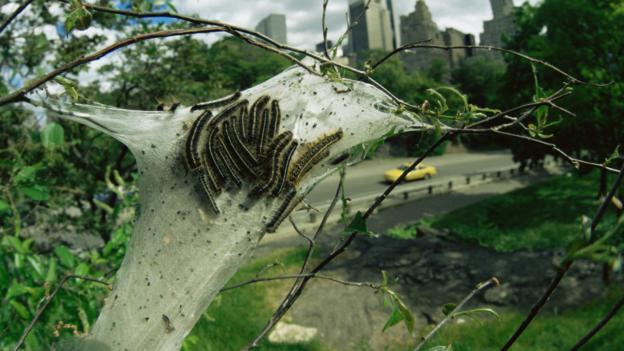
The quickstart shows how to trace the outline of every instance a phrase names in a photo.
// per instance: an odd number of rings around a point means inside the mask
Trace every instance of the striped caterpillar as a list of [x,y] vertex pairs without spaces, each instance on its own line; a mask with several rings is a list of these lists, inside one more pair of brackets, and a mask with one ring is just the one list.
[[[187,138],[185,148],[186,168],[195,175],[212,211],[218,215],[220,211],[215,199],[224,191],[237,191],[246,186],[248,187],[248,202],[252,203],[264,196],[276,198],[281,201],[276,211],[266,224],[266,231],[274,232],[280,224],[290,213],[303,197],[298,194],[296,186],[313,167],[329,156],[329,148],[343,137],[342,129],[321,137],[314,141],[300,145],[290,131],[279,133],[281,118],[279,102],[267,96],[261,96],[252,104],[246,99],[240,100],[241,94],[237,93],[215,102],[195,105],[191,110],[204,110],[193,123]],[[224,107],[221,111],[215,115],[209,110],[217,107]],[[242,204],[241,208],[249,208]]]

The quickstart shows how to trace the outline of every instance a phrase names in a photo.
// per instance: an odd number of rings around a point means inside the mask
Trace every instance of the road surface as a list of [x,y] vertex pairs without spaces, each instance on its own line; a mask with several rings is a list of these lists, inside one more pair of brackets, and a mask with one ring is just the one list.
[[[491,152],[489,153],[471,153],[451,154],[427,158],[423,163],[437,167],[438,174],[429,180],[416,181],[419,185],[438,184],[448,179],[459,176],[486,171],[509,169],[518,166],[513,162],[511,153],[505,152]],[[359,164],[348,168],[344,186],[347,196],[353,199],[367,196],[380,194],[387,188],[388,184],[384,182],[383,173],[387,170],[408,162],[413,162],[415,158],[388,158],[363,161]],[[339,176],[335,174],[322,181],[307,197],[306,201],[313,206],[319,206],[326,203],[332,199],[338,183]]]

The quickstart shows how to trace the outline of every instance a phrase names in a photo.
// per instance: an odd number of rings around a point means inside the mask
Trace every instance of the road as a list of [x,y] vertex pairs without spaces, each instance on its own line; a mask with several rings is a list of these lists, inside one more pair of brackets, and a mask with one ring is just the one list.
[[[515,167],[511,154],[506,152],[492,152],[490,153],[471,153],[451,154],[426,158],[424,163],[438,168],[438,174],[429,180],[417,181],[419,185],[437,184],[454,177],[486,171],[501,170]],[[383,182],[383,171],[390,169],[407,162],[412,162],[415,158],[392,158],[386,159],[368,160],[348,168],[345,184],[345,189],[347,196],[353,199],[380,194],[387,188],[388,184]],[[313,206],[320,206],[333,198],[339,176],[334,174],[323,181],[308,195],[306,201]]]

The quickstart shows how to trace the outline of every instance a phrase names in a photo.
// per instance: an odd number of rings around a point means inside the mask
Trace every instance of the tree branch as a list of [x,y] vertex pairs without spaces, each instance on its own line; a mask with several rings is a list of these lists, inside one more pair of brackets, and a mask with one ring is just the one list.
[[238,33],[229,26],[212,26],[205,27],[182,29],[166,30],[137,35],[115,43],[108,46],[90,55],[83,56],[56,69],[44,75],[30,81],[21,88],[7,95],[0,98],[0,106],[10,103],[15,102],[23,101],[25,94],[39,87],[45,83],[66,72],[76,67],[99,59],[121,48],[143,41],[160,38],[198,34],[203,33],[226,32],[240,38],[253,45],[261,47],[281,55],[287,58],[312,73],[317,74],[300,61],[288,54],[270,47],[262,43],[258,42]]
[[26,0],[23,4],[18,7],[0,26],[0,33],[2,33],[9,24],[22,12],[35,0]]
[[619,300],[599,322],[585,335],[569,350],[572,351],[577,351],[583,346],[609,322],[617,313],[622,306],[624,306],[624,297]]
[[310,279],[313,278],[335,282],[344,285],[348,286],[365,287],[369,287],[377,290],[379,286],[369,282],[355,282],[347,281],[333,277],[319,274],[317,273],[307,273],[305,274],[285,275],[281,276],[269,277],[254,278],[241,283],[236,284],[222,288],[219,292],[223,292],[238,288],[252,284],[279,280],[296,279],[306,278]]

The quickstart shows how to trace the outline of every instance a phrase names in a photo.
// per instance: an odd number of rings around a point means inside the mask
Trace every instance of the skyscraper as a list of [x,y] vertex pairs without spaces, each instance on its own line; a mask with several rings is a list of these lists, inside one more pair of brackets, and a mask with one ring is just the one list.
[[[514,21],[513,12],[514,8],[513,4],[513,0],[490,0],[494,19],[484,21],[484,32],[480,34],[480,45],[484,45],[498,47],[504,47],[505,44],[503,38],[505,36],[512,36],[516,29]],[[500,52],[488,51],[481,51],[480,54],[498,60],[502,61],[503,57]]]
[[287,38],[286,19],[285,15],[281,14],[270,14],[259,22],[255,29],[257,31],[267,36],[280,43],[287,44]]
[[[423,0],[418,0],[412,13],[401,17],[401,45],[426,41],[430,45],[451,46],[474,45],[474,35],[463,33],[453,28],[447,28],[441,31],[433,20],[432,15],[425,1]],[[404,52],[401,56],[406,68],[409,72],[429,69],[434,63],[443,64],[447,72],[447,77],[450,70],[456,67],[460,61],[467,57],[472,56],[471,50],[447,50],[425,49],[419,49],[412,52]]]
[[389,12],[386,6],[385,0],[372,0],[367,11],[364,10],[366,0],[349,0],[349,13],[350,23],[354,26],[349,34],[349,48],[351,53],[355,53],[366,50],[375,49],[380,49],[390,51],[394,49],[393,40],[393,30]]
[[398,48],[401,44],[399,22],[397,14],[396,0],[386,0],[386,7],[389,13],[393,42],[393,48]]

